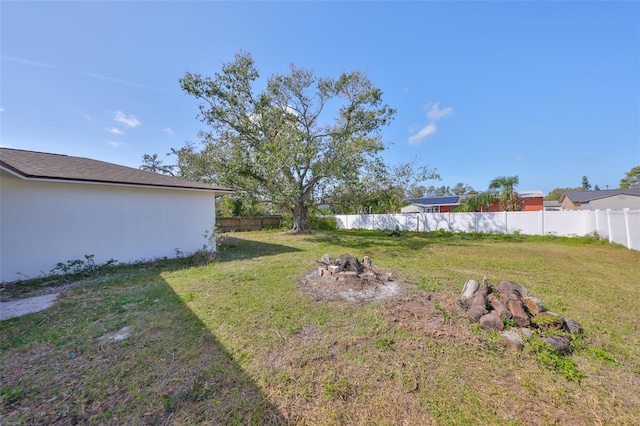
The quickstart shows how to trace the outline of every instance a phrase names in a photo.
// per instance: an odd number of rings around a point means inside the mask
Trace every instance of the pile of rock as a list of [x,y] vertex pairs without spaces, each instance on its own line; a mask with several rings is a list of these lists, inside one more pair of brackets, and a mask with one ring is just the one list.
[[[578,322],[570,318],[565,319],[554,313],[544,309],[540,300],[530,296],[526,287],[518,283],[504,280],[499,282],[497,288],[490,286],[485,276],[481,284],[474,280],[467,280],[461,293],[460,300],[470,319],[480,324],[483,328],[496,330],[500,331],[504,341],[508,346],[519,350],[523,348],[524,342],[523,336],[529,338],[535,333],[541,336],[542,340],[560,353],[569,353],[571,349],[571,335],[580,334],[582,330]],[[513,327],[505,330],[505,324],[515,324],[519,328]]]
[[334,259],[332,259],[329,255],[325,254],[321,260],[317,261],[318,265],[318,273],[321,278],[334,280],[345,279],[354,279],[358,278],[367,281],[393,281],[392,273],[378,273],[372,266],[371,260],[368,256],[364,256],[362,263],[354,256],[348,254],[344,254]]

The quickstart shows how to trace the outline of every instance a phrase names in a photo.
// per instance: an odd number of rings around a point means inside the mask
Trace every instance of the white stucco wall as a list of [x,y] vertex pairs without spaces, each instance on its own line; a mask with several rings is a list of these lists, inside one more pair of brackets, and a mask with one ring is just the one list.
[[621,194],[612,196],[590,201],[587,208],[590,210],[604,210],[609,209],[616,210],[620,210],[627,208],[634,210],[640,209],[640,196],[636,196],[624,194]]
[[211,233],[215,222],[215,197],[211,191],[164,189],[91,184],[28,181],[3,173],[0,176],[0,282],[37,277],[52,270],[57,263],[77,259],[84,259],[84,255],[95,255],[94,261],[99,264],[113,258],[120,262],[125,262],[162,257],[176,257],[176,249],[186,254],[201,248],[206,241],[203,235],[207,230]]

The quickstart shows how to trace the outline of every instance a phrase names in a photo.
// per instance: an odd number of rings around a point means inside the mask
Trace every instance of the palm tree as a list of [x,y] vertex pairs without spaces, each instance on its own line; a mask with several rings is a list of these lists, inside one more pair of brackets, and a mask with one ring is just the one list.
[[514,189],[519,183],[519,178],[516,174],[516,176],[505,176],[497,177],[492,180],[489,185],[489,191],[493,190],[497,192],[499,200],[500,200],[501,210],[507,210],[503,207],[508,205],[510,200],[514,197]]
[[482,211],[485,207],[488,211],[488,206],[495,201],[496,197],[495,192],[491,191],[485,191],[473,195],[465,199],[465,200],[457,209],[457,211],[466,212]]
[[501,211],[510,210],[522,210],[522,200],[513,189],[518,185],[519,181],[518,176],[502,176],[494,178],[490,183],[488,190],[474,195],[466,199],[457,210],[461,211],[477,211],[492,204],[498,198]]

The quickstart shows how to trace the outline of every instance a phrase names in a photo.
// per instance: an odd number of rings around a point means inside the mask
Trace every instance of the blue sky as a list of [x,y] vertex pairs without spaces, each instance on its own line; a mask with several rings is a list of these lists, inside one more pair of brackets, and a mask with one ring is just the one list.
[[416,160],[437,169],[443,180],[426,183],[452,186],[461,181],[483,191],[493,177],[519,175],[519,189],[549,191],[557,187],[580,187],[584,175],[601,188],[616,188],[626,172],[640,164],[640,2],[133,2],[0,2],[1,53],[0,72],[0,146],[75,155],[138,167],[144,153],[164,154],[196,138],[203,125],[196,118],[197,102],[181,91],[177,80],[187,71],[211,76],[238,51],[252,52],[262,76],[286,72],[290,63],[314,70],[318,76],[336,77],[343,71],[363,70],[383,92],[383,100],[398,111],[393,123],[383,130],[384,139],[392,143],[383,155],[389,164]]

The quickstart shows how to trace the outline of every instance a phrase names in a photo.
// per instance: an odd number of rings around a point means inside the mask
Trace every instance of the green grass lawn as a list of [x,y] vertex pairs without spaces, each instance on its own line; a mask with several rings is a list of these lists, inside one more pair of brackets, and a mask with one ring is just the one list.
[[[640,253],[593,239],[429,233],[393,237],[378,231],[341,231],[299,236],[276,232],[228,233],[214,262],[200,267],[188,259],[123,266],[64,291],[58,304],[48,310],[0,322],[0,424],[413,424],[508,424],[537,425],[637,424],[640,414]],[[479,280],[486,275],[492,284],[505,280],[520,282],[551,311],[578,320],[585,331],[568,364],[548,362],[529,347],[520,352],[505,349],[497,333],[480,329],[455,310],[449,310],[468,278]],[[300,290],[298,281],[324,254],[370,256],[374,264],[392,273],[406,283],[403,296],[371,304],[316,300]],[[386,313],[411,295],[432,294],[453,332],[434,337],[406,327]],[[118,342],[100,338],[125,326],[132,330],[128,338]],[[580,373],[572,378],[565,369]]]

